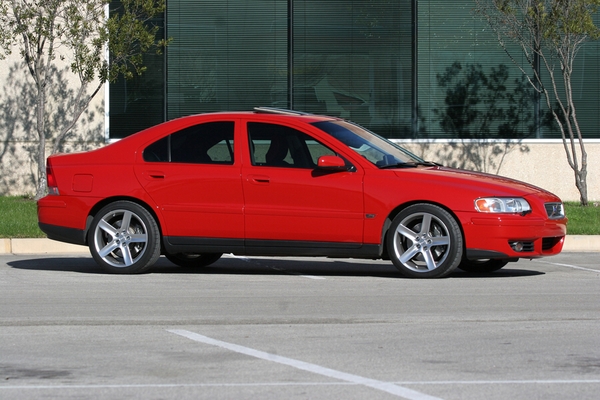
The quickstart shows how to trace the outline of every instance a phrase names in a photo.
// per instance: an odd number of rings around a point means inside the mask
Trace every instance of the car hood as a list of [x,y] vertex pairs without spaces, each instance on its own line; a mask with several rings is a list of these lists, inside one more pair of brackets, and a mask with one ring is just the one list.
[[518,196],[539,195],[556,198],[553,194],[543,189],[533,185],[513,179],[486,173],[437,166],[435,167],[421,167],[410,169],[403,169],[395,170],[396,175],[404,179],[415,179],[421,182],[428,181],[437,186],[451,186],[466,191],[473,191],[478,193],[482,196]]

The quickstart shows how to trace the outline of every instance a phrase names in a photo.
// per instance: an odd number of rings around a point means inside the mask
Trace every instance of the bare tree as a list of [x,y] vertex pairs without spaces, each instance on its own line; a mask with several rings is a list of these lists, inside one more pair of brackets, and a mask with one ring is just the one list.
[[[69,135],[82,114],[105,83],[114,80],[120,75],[131,77],[144,71],[143,54],[154,47],[159,51],[167,42],[156,38],[159,27],[152,24],[152,18],[164,10],[164,0],[122,0],[118,3],[107,0],[0,0],[0,56],[4,57],[16,48],[31,79],[35,95],[36,130],[38,143],[36,199],[46,194],[46,153],[47,141],[51,142],[51,153],[56,152],[65,138]],[[75,86],[70,99],[60,99],[69,106],[63,124],[55,130],[50,128],[51,110],[48,93],[53,81],[53,71],[60,70],[66,64],[71,75],[69,81]],[[107,17],[108,6],[113,3],[118,4],[111,17]],[[111,59],[107,58],[107,49]]]
[[[587,155],[573,97],[572,77],[575,59],[583,44],[590,40],[597,40],[600,36],[600,29],[594,24],[593,15],[597,12],[600,0],[475,0],[475,12],[486,19],[503,49],[527,77],[530,83],[538,93],[543,94],[548,108],[561,133],[568,162],[574,173],[576,186],[579,191],[582,205],[588,205],[587,182]],[[520,47],[530,68],[526,71],[515,59],[506,44],[513,43]],[[548,79],[543,79],[541,75],[542,67],[548,72]]]

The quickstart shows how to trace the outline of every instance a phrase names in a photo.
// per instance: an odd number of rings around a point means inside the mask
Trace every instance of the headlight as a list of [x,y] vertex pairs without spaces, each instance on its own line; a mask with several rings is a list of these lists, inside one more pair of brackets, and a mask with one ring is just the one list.
[[531,212],[531,208],[528,202],[522,198],[482,198],[475,200],[475,207],[479,212],[490,213],[525,213]]

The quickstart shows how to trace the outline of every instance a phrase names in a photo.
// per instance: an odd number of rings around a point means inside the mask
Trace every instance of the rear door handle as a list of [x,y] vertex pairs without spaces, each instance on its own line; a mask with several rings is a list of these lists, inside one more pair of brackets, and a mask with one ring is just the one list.
[[149,179],[164,179],[165,177],[165,176],[164,172],[155,170],[149,170],[151,171],[146,171],[145,174]]

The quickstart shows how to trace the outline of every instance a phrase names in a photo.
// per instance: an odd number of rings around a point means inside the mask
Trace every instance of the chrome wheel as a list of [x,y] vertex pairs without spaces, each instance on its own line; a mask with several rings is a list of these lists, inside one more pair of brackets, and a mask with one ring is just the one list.
[[448,274],[457,267],[462,257],[463,240],[461,231],[455,219],[445,210],[437,206],[429,204],[419,204],[408,207],[395,217],[388,233],[388,252],[393,263],[402,273],[410,277],[441,277]]
[[139,273],[150,267],[156,260],[160,254],[158,227],[152,216],[143,207],[131,202],[122,201],[110,204],[99,212],[93,222],[90,230],[89,245],[92,255],[99,264],[110,272],[129,273]]

